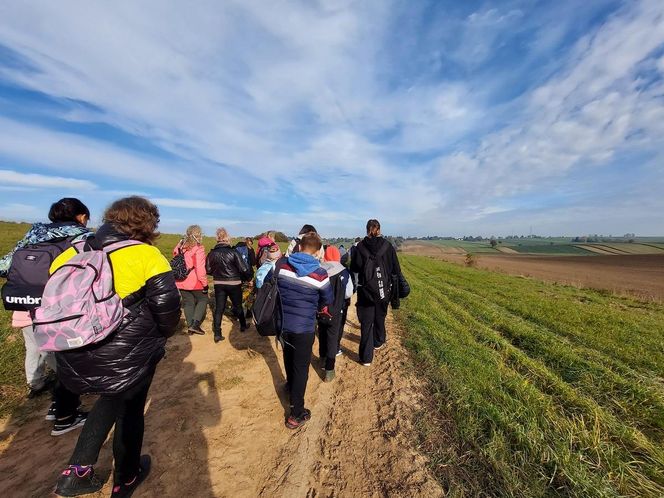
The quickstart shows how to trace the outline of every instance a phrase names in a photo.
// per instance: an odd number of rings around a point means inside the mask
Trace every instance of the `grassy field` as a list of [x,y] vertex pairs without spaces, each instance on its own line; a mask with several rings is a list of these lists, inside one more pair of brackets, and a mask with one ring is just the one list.
[[[591,256],[597,253],[618,255],[625,254],[658,254],[664,252],[664,245],[659,238],[639,238],[635,243],[622,242],[600,243],[581,243],[571,242],[570,238],[559,238],[539,239],[534,238],[501,240],[495,248],[491,246],[489,240],[475,242],[456,240],[408,241],[409,244],[430,244],[450,248],[457,248],[472,254],[501,254],[500,248],[507,248],[522,254],[549,255],[584,255]],[[596,247],[599,251],[593,251]]]
[[453,495],[532,496],[664,496],[664,307],[611,296],[605,293],[584,290],[468,268],[416,256],[401,256],[403,268],[413,292],[396,315],[406,328],[406,341],[421,375],[429,381],[430,405],[420,419],[421,444],[432,456],[432,468]]

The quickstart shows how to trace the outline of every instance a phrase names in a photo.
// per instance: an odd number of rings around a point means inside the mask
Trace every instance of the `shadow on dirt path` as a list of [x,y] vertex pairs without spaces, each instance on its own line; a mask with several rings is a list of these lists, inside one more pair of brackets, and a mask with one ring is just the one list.
[[[270,497],[443,496],[443,492],[427,470],[426,459],[413,448],[412,421],[418,406],[417,384],[404,366],[406,359],[398,331],[388,322],[389,341],[369,369],[357,363],[358,322],[352,305],[342,345],[343,355],[337,358],[337,379],[326,384],[311,370],[305,399],[313,418],[295,432],[284,428],[284,414],[287,404],[282,388],[284,379],[281,350],[276,348],[274,340],[260,337],[253,327],[241,334],[238,324],[225,317],[223,327],[227,340],[214,344],[210,318],[204,323],[205,336],[188,336],[181,332],[169,340],[166,357],[157,369],[146,410],[146,426],[143,452],[153,456],[153,471],[134,497]],[[0,476],[0,497],[38,497],[48,496],[78,437],[78,430],[57,438],[50,436],[50,424],[42,419],[48,403],[44,400],[44,406],[22,418],[0,421]],[[111,443],[107,440],[97,466],[100,473],[109,474],[112,466]],[[110,482],[97,497],[110,495]],[[319,365],[313,360],[311,369]]]

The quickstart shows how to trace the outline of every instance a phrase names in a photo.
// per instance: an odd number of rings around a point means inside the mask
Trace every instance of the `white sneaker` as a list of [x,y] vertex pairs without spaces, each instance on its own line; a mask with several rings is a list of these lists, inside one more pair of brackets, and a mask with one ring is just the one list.
[[371,363],[362,363],[362,366],[369,367],[371,366]]
[[343,353],[341,349],[340,348],[336,354],[336,357],[338,357],[342,355],[343,355]]

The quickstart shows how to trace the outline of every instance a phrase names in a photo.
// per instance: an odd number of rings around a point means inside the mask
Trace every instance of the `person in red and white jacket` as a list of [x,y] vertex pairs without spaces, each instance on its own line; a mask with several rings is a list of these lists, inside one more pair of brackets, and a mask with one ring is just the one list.
[[202,244],[202,231],[200,226],[192,225],[187,228],[185,236],[173,250],[174,257],[181,250],[184,255],[186,266],[189,272],[186,278],[175,283],[181,295],[185,317],[189,333],[204,334],[201,324],[205,319],[208,302],[208,281],[206,271],[206,259],[205,250]]

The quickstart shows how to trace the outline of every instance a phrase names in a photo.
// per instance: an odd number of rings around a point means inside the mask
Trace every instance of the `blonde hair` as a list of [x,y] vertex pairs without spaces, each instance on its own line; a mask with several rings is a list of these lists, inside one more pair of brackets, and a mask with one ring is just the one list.
[[221,227],[216,230],[216,236],[217,242],[228,244],[230,245],[231,240],[230,236],[225,228]]
[[188,249],[202,243],[202,228],[198,225],[190,225],[186,230],[185,236],[183,239],[182,247],[185,249]]

